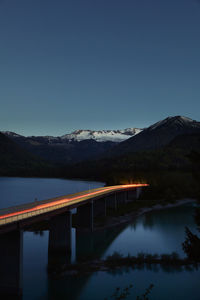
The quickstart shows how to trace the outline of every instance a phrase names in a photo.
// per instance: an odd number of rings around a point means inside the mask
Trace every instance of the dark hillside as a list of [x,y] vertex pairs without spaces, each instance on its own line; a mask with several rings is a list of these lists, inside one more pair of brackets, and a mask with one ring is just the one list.
[[179,116],[174,117],[169,117],[152,125],[133,137],[121,143],[112,149],[109,153],[110,156],[121,156],[122,154],[142,151],[146,151],[159,149],[169,144],[176,137],[180,135],[187,134],[196,134],[200,133],[200,122],[195,121],[185,117]]
[[47,163],[41,160],[20,147],[6,136],[0,132],[0,176],[47,176],[51,174],[52,170],[51,166]]

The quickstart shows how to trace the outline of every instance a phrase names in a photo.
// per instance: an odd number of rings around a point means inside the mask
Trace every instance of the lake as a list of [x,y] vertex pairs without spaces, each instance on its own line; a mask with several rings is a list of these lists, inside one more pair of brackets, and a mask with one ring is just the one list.
[[[130,284],[134,284],[131,293],[128,299],[136,299],[136,295],[141,295],[151,283],[155,285],[149,299],[158,300],[164,299],[200,300],[200,288],[199,284],[200,270],[165,268],[159,266],[145,267],[141,267],[134,270],[126,268],[110,272],[97,272],[87,275],[75,277],[65,276],[54,278],[47,273],[48,259],[48,231],[44,231],[39,234],[28,232],[24,233],[23,286],[23,300],[42,299],[50,299],[101,300],[112,295],[116,287],[125,287]],[[181,245],[185,238],[184,228],[187,226],[194,231],[197,229],[193,219],[194,209],[194,205],[188,204],[183,206],[149,213],[139,217],[130,223],[90,233],[76,233],[75,229],[72,229],[72,261],[80,261],[78,260],[85,257],[92,258],[104,258],[116,251],[124,255],[131,254],[136,254],[140,252],[161,254],[176,251],[180,256],[184,256]],[[0,190],[1,192],[0,203],[1,208],[32,201],[36,198],[40,200],[98,187],[103,186],[103,183],[72,180],[29,178],[0,178]]]

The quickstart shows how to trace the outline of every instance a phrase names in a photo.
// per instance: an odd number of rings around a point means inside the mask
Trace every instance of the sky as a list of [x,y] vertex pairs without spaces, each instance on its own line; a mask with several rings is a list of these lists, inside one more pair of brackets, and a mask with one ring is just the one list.
[[25,135],[61,135],[77,129],[119,129],[131,127],[145,127],[168,116],[183,115],[200,121],[200,1],[193,0],[64,0],[0,0],[0,130],[9,130]]

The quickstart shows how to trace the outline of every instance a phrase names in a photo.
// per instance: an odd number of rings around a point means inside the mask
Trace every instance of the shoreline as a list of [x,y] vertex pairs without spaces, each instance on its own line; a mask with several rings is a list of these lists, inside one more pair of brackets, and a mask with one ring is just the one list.
[[75,276],[97,272],[107,272],[125,268],[137,269],[138,268],[147,268],[153,265],[162,268],[180,269],[184,269],[188,270],[188,266],[191,269],[198,269],[200,266],[200,261],[193,260],[186,257],[180,258],[176,251],[169,254],[147,254],[140,252],[137,256],[133,256],[129,255],[124,257],[116,252],[113,255],[109,256],[105,259],[97,259],[86,261],[81,261],[74,264],[65,264],[61,266],[49,266],[48,273],[51,275],[60,277],[68,275],[69,276]]
[[119,216],[115,217],[109,216],[109,219],[105,221],[105,224],[101,225],[97,224],[96,223],[93,231],[95,232],[96,231],[114,227],[115,226],[120,226],[120,225],[128,223],[135,220],[138,217],[150,212],[162,210],[170,208],[178,207],[186,204],[193,203],[197,203],[197,199],[187,198],[182,199],[178,200],[174,203],[168,203],[163,205],[159,204],[154,205],[151,207],[147,207],[141,208],[136,212],[137,211],[133,211],[122,216]]
[[[105,219],[101,220],[101,222],[97,219],[94,223],[94,227],[92,232],[95,232],[108,229],[113,229],[111,228],[116,227],[123,226],[129,223],[133,222],[139,217],[148,213],[155,211],[163,210],[167,209],[181,206],[187,204],[198,203],[197,199],[188,198],[184,198],[176,201],[174,203],[170,203],[156,204],[148,207],[148,206],[141,207],[136,210],[131,210],[123,215],[119,215],[115,216],[109,215]],[[25,230],[29,231],[38,231],[49,230],[49,224],[45,222],[46,223],[40,223],[36,225],[38,226],[31,226]],[[91,232],[91,230],[87,228],[77,228],[75,224],[73,227],[78,231],[81,233],[82,232]],[[141,200],[137,200],[138,202]],[[130,203],[132,202],[134,201],[130,201]]]

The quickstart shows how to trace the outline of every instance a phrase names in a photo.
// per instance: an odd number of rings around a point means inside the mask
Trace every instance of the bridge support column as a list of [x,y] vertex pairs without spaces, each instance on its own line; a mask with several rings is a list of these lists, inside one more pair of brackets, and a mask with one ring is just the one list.
[[121,191],[116,194],[117,200],[117,205],[124,204],[127,202],[127,191]]
[[0,235],[0,298],[5,299],[21,299],[22,295],[22,278],[23,256],[23,231],[14,231]]
[[140,196],[142,192],[142,187],[137,187],[136,190],[136,198],[137,200]]
[[108,208],[115,210],[117,210],[117,195],[115,192],[114,194],[107,196],[106,201],[107,199],[107,203],[106,203]]
[[94,201],[93,204],[93,216],[96,217],[100,216],[105,217],[106,215],[106,208],[107,198],[105,197],[106,198],[102,198]]
[[81,228],[89,228],[92,232],[93,230],[93,221],[94,217],[93,212],[93,201],[90,202],[85,204],[78,207],[77,210],[77,226]]
[[128,196],[128,200],[130,201],[134,201],[133,200],[137,199],[137,188],[133,188],[135,189],[129,190],[127,192]]
[[49,239],[49,253],[55,254],[60,253],[71,255],[71,238],[72,220],[71,211],[69,211],[61,215],[57,215],[57,216],[51,218],[50,222]]
[[127,199],[130,201],[137,200],[139,197],[142,191],[142,188],[140,187],[138,187],[127,191]]

